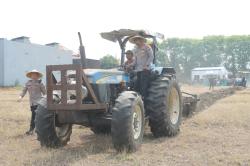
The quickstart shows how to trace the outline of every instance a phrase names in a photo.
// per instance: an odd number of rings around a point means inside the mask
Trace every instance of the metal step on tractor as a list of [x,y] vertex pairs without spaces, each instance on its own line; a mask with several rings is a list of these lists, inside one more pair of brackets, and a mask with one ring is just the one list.
[[[78,33],[80,41],[80,45],[81,65],[70,64],[66,65],[50,65],[46,67],[47,93],[47,97],[41,100],[38,107],[35,121],[37,137],[40,142],[41,146],[56,148],[66,145],[70,138],[72,131],[72,125],[76,124],[89,127],[96,134],[111,134],[113,146],[118,151],[126,151],[131,152],[137,150],[143,141],[144,130],[147,120],[152,133],[155,137],[176,136],[180,130],[182,116],[183,104],[187,110],[188,105],[195,100],[187,100],[188,102],[183,103],[180,89],[175,76],[175,70],[170,67],[152,67],[150,74],[150,84],[146,96],[142,98],[133,86],[136,79],[131,79],[130,74],[120,69],[86,69],[86,59],[85,52],[80,33]],[[130,38],[136,35],[139,35],[152,41],[152,48],[155,62],[157,47],[157,38],[163,39],[164,36],[158,33],[151,33],[140,30],[135,30],[121,29],[121,30],[104,33],[101,33],[102,38],[109,40],[113,42],[118,42],[121,49],[121,66],[124,62],[126,45]]]

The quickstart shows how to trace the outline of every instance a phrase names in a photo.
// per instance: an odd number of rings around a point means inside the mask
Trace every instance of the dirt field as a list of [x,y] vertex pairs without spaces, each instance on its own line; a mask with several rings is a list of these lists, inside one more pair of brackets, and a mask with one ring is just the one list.
[[[28,128],[30,115],[27,96],[22,104],[16,102],[19,90],[15,89],[0,89],[0,165],[89,165],[178,165],[213,165],[243,165],[241,166],[250,165],[250,89],[236,92],[234,95],[220,100],[206,110],[184,121],[179,135],[173,138],[166,138],[154,139],[148,130],[145,134],[144,141],[142,147],[138,152],[131,154],[122,153],[117,155],[112,146],[110,136],[97,136],[88,130],[75,125],[70,143],[65,147],[56,150],[41,148],[35,134],[32,136],[25,136],[24,133]],[[204,90],[198,89],[198,93]]]
[[[211,91],[209,89],[209,87],[201,85],[197,85],[193,86],[186,84],[181,84],[180,87],[181,85],[181,90],[186,92],[189,93],[201,94],[207,92]],[[227,87],[220,86],[216,86],[215,85],[214,90],[224,89],[225,88],[229,88]]]

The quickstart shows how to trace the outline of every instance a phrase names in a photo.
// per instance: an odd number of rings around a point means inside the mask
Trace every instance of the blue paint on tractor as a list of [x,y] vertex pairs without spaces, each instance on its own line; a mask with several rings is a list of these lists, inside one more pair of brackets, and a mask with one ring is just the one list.
[[[123,71],[116,69],[85,69],[84,71],[86,74],[88,78],[90,83],[95,84],[120,84],[121,82],[128,83],[130,82],[130,79],[129,74]],[[175,74],[175,70],[173,68],[169,67],[158,67],[152,66],[151,69],[153,71],[159,74],[159,75],[164,73]]]
[[84,71],[86,74],[90,82],[90,83],[95,84],[120,84],[122,82],[128,83],[130,79],[129,80],[129,75],[123,71],[120,71],[116,69],[107,69],[109,70],[103,69],[85,69]]

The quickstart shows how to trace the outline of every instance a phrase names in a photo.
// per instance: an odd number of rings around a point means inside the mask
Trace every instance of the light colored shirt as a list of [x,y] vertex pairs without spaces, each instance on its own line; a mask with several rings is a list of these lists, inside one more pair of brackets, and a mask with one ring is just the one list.
[[22,97],[24,97],[28,90],[29,94],[30,104],[30,106],[34,106],[38,104],[38,101],[43,97],[41,96],[46,94],[46,90],[44,84],[40,81],[42,80],[29,80],[25,85],[20,95]]
[[134,64],[135,66],[135,70],[138,71],[143,71],[145,69],[150,70],[150,66],[153,62],[154,57],[153,54],[152,48],[148,45],[145,44],[142,48],[138,48],[138,47],[134,49],[135,60]]

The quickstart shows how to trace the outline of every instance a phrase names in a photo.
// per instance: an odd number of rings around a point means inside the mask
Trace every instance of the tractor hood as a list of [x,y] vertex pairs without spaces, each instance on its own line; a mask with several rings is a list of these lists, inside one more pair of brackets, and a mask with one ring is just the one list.
[[154,33],[144,30],[137,30],[123,29],[119,29],[121,30],[116,30],[109,32],[105,32],[101,33],[101,37],[107,40],[114,42],[118,41],[120,39],[124,38],[126,36],[133,36],[137,35],[144,36],[153,36],[157,38],[164,39],[164,35],[160,33]]
[[129,77],[124,71],[120,71],[117,69],[84,69],[84,71],[89,80],[90,83],[95,84],[120,84],[122,82],[129,82]]

